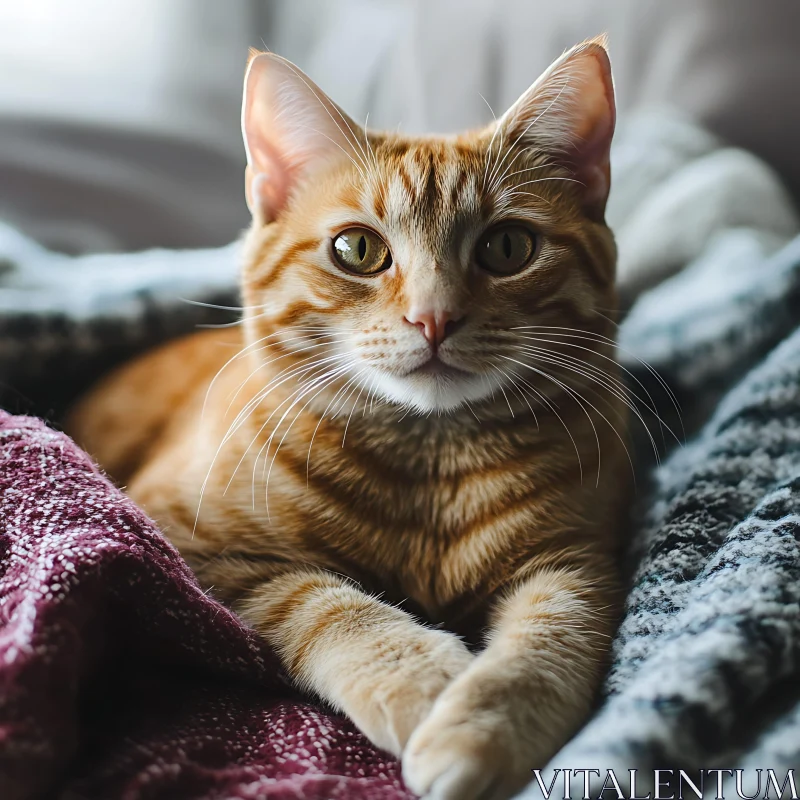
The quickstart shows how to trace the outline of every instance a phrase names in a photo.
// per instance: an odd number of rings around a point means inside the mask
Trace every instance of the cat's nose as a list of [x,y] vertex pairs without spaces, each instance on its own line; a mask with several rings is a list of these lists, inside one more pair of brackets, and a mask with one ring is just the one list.
[[445,311],[437,311],[420,309],[413,306],[404,317],[405,321],[419,328],[427,340],[434,348],[439,346],[442,342],[462,325],[464,320],[464,315]]

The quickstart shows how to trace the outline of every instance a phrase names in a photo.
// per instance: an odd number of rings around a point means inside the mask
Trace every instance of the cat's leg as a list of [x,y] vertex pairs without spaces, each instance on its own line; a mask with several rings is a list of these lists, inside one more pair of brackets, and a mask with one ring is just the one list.
[[344,711],[376,745],[398,756],[412,732],[426,716],[440,692],[475,659],[453,634],[424,627],[403,611],[365,593],[352,582],[338,575],[315,569],[303,569],[282,574],[254,589],[239,607],[241,614],[275,647],[288,673],[300,686],[313,691],[340,710]]
[[486,650],[439,696],[429,716],[413,734],[403,755],[403,776],[411,789],[434,800],[497,800],[510,797],[531,779],[531,768],[543,768],[545,764],[587,718],[606,661],[613,615],[609,614],[610,592],[598,590],[596,582],[580,569],[545,569],[517,584],[498,606]]

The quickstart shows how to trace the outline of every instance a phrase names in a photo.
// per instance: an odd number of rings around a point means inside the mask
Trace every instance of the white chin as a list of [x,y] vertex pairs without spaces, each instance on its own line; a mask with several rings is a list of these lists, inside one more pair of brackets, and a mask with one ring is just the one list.
[[487,376],[465,374],[454,376],[425,373],[416,373],[400,377],[381,372],[375,375],[376,391],[388,401],[404,406],[409,406],[422,413],[439,412],[449,412],[473,402],[477,402],[490,395],[498,385]]

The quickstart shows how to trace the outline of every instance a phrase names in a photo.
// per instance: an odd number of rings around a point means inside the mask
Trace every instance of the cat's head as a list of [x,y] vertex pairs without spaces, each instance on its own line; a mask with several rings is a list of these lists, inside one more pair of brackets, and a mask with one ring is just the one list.
[[615,120],[611,67],[601,40],[582,43],[556,61],[505,114],[487,127],[459,135],[419,137],[369,131],[354,121],[293,64],[271,53],[253,54],[245,78],[242,124],[247,154],[246,195],[254,220],[247,242],[243,286],[246,331],[251,347],[269,359],[281,359],[310,385],[339,385],[344,378],[385,400],[430,413],[483,402],[515,384],[517,376],[537,384],[537,367],[524,332],[573,329],[609,332],[604,314],[614,303],[615,247],[603,215],[609,188],[609,151]]

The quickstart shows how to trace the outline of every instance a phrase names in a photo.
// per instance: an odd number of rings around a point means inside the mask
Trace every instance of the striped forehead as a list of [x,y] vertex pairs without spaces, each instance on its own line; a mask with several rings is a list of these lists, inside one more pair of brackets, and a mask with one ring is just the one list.
[[379,148],[376,152],[378,167],[364,193],[364,203],[383,224],[398,223],[404,225],[422,223],[432,236],[445,234],[461,219],[478,216],[481,209],[481,173],[479,156],[474,151],[445,142],[426,142],[405,147]]

